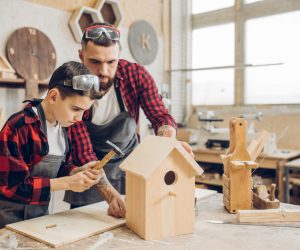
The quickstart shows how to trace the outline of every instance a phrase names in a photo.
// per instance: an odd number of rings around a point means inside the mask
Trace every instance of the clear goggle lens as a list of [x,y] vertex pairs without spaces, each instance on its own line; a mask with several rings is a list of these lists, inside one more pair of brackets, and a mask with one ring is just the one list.
[[65,80],[63,85],[70,86],[75,90],[89,91],[93,89],[92,88],[94,88],[94,90],[98,92],[100,88],[99,79],[97,76],[90,74],[88,74],[84,75],[74,76],[72,80]]
[[104,26],[98,25],[100,26],[93,26],[86,29],[85,30],[85,37],[88,39],[95,39],[100,38],[103,34],[104,33],[108,39],[116,41],[119,41],[120,39],[120,34],[119,30],[113,28],[108,26]]

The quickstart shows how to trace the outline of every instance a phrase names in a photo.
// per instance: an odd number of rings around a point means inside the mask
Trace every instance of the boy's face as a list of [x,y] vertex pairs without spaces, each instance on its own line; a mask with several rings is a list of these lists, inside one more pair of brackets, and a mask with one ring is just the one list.
[[112,85],[114,81],[115,76],[118,64],[119,56],[119,45],[117,44],[107,47],[96,45],[91,41],[89,41],[84,49],[79,51],[79,56],[83,64],[88,67],[90,71],[94,74],[98,76],[100,83],[100,90],[106,92]]
[[65,97],[65,99],[62,99],[60,94],[58,90],[54,89],[57,93],[53,94],[57,96],[52,96],[51,101],[52,112],[57,122],[61,124],[61,126],[66,127],[68,127],[79,121],[81,122],[84,111],[90,109],[90,108],[94,102],[94,101],[89,98],[91,97],[86,96],[82,96],[76,95],[68,97]]

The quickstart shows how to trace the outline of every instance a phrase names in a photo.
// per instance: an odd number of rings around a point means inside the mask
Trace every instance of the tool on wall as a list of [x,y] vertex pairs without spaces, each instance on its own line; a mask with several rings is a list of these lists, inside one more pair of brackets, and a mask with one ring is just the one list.
[[104,157],[97,165],[92,168],[98,170],[104,167],[108,161],[114,157],[116,155],[120,155],[118,156],[124,157],[125,155],[125,153],[118,147],[113,143],[111,141],[107,140],[106,143],[107,145],[111,146],[112,150],[109,151]]

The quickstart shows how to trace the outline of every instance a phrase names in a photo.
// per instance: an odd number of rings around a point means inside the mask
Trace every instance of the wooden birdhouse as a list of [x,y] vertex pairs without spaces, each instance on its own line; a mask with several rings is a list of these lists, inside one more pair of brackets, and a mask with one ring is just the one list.
[[174,139],[170,138],[154,136],[148,136],[142,142],[124,161],[119,167],[126,172],[126,223],[129,228],[145,240],[159,239],[164,237],[192,233],[194,229],[195,211],[195,175],[201,175],[203,171],[202,169],[182,146],[180,142]]

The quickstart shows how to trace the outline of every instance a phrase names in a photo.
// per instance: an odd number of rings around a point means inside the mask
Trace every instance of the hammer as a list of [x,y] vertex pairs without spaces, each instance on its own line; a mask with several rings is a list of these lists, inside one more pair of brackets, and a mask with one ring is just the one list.
[[111,141],[108,140],[107,139],[106,144],[112,147],[112,150],[109,151],[100,162],[93,167],[93,169],[97,169],[98,170],[104,167],[107,162],[111,159],[117,154],[122,157],[126,156],[125,155],[125,154],[121,149],[111,142]]

